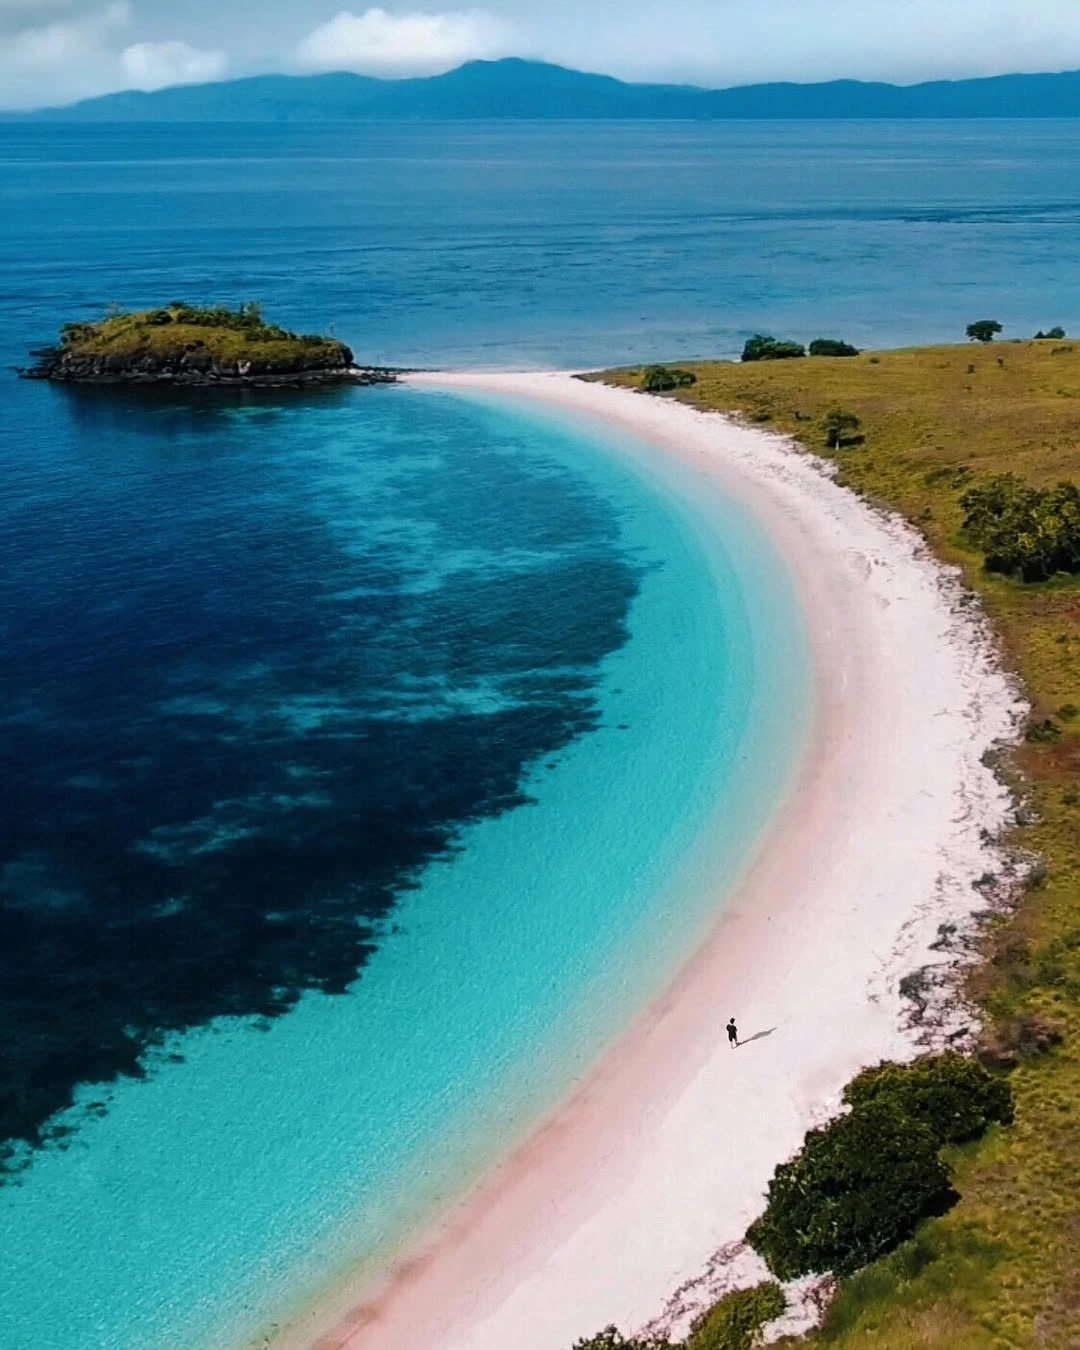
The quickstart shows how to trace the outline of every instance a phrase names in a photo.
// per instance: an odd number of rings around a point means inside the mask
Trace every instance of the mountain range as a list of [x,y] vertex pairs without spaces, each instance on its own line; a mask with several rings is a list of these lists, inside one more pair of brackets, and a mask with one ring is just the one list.
[[901,86],[848,80],[812,84],[772,83],[713,90],[681,85],[629,83],[608,76],[578,72],[555,65],[512,58],[493,61],[472,61],[446,74],[390,81],[343,72],[317,75],[264,75],[200,85],[175,86],[148,93],[128,91],[82,101],[69,106],[6,116],[23,120],[107,121],[245,121],[276,122],[373,119],[399,121],[474,119],[660,119],[669,120],[758,119],[1065,118],[1080,116],[1080,71],[1051,74],[1022,74]]

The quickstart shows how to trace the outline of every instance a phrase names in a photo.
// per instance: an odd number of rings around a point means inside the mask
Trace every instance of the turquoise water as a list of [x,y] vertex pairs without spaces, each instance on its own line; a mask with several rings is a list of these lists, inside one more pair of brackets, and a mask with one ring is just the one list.
[[[64,1148],[47,1148],[0,1198],[0,1345],[47,1350],[85,1346],[146,1350],[253,1342],[352,1268],[380,1268],[419,1219],[446,1203],[566,1091],[641,1004],[664,987],[719,911],[724,883],[743,864],[793,770],[809,714],[810,678],[806,645],[790,580],[755,523],[737,505],[704,502],[691,473],[627,437],[503,398],[401,388],[378,396],[399,425],[456,428],[456,434],[606,505],[618,536],[611,541],[638,577],[622,640],[598,660],[593,725],[526,768],[524,803],[465,825],[456,853],[429,864],[405,890],[348,995],[303,994],[295,1008],[271,1019],[220,1018],[151,1049],[149,1077],[79,1091],[105,1109],[74,1114],[78,1127]],[[307,463],[332,452],[338,478],[359,449],[357,403],[325,409]],[[555,578],[539,621],[590,598]],[[471,686],[471,701],[507,699],[507,689]],[[337,499],[336,528],[347,518]]]

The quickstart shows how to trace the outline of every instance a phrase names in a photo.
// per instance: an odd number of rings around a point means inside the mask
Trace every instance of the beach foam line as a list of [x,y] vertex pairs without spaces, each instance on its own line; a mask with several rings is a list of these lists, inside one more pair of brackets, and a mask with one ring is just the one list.
[[[834,483],[827,465],[782,438],[681,404],[555,374],[410,376],[440,386],[533,399],[630,435],[679,460],[696,499],[737,497],[759,518],[794,574],[808,621],[817,687],[816,722],[802,775],[710,936],[663,998],[645,1010],[583,1085],[459,1206],[435,1224],[378,1287],[350,1287],[291,1326],[275,1345],[333,1350],[568,1350],[575,1340],[614,1322],[626,1333],[648,1326],[681,1331],[694,1312],[729,1287],[763,1277],[765,1267],[739,1243],[776,1165],[796,1151],[807,1129],[837,1111],[842,1086],[862,1067],[883,1058],[910,1059],[922,1043],[899,990],[901,977],[928,963],[952,965],[959,959],[930,949],[944,923],[970,928],[983,902],[972,883],[1003,864],[991,840],[1011,817],[1010,796],[982,761],[992,746],[1014,737],[1024,709],[999,664],[986,626],[951,570],[933,560],[915,530]],[[745,1043],[730,1050],[722,1027],[735,1014]],[[972,1019],[959,1008],[954,1032]]]

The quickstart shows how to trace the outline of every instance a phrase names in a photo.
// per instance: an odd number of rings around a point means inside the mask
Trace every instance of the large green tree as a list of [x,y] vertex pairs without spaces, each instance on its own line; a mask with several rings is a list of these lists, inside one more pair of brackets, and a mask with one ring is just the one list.
[[985,343],[991,342],[995,335],[1003,332],[1002,325],[997,320],[985,319],[970,323],[966,329],[966,334],[969,339]]
[[944,1212],[956,1198],[933,1131],[884,1101],[872,1101],[808,1134],[799,1155],[778,1167],[769,1185],[766,1212],[748,1228],[747,1239],[781,1281],[819,1272],[852,1273],[912,1235],[921,1218]]
[[997,475],[969,489],[960,499],[964,512],[963,529],[971,543],[983,551],[987,569],[1030,581],[1042,581],[1057,573],[1080,573],[1080,488],[1069,480],[1048,488],[1036,488],[1013,474]]
[[806,353],[804,346],[796,342],[777,339],[769,335],[756,334],[746,341],[741,358],[743,362],[799,358],[804,357]]
[[974,1059],[955,1053],[922,1057],[907,1065],[887,1062],[860,1072],[844,1089],[843,1100],[854,1108],[861,1108],[870,1103],[885,1103],[929,1128],[940,1145],[961,1142],[981,1136],[992,1122],[1007,1124],[1013,1119],[1012,1096],[1007,1080],[990,1072]]

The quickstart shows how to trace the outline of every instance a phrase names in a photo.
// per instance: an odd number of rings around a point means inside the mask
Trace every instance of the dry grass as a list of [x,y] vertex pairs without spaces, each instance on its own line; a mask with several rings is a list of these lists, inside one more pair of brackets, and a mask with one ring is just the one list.
[[[920,528],[938,556],[960,566],[1001,636],[1004,659],[1023,680],[1039,719],[1050,718],[1061,735],[1053,742],[1024,744],[1005,768],[1020,783],[1026,805],[1013,842],[1040,854],[1045,864],[1014,916],[987,932],[985,959],[970,981],[990,1023],[1008,1043],[1023,1018],[1036,1016],[1060,1025],[1065,1043],[1048,1053],[1024,1059],[1012,1075],[1018,1121],[955,1157],[960,1202],[950,1214],[926,1225],[915,1241],[846,1282],[824,1327],[808,1339],[814,1345],[910,1350],[917,1346],[978,1350],[990,1347],[1080,1348],[1080,715],[1068,716],[1068,704],[1080,709],[1080,581],[1072,577],[1032,586],[989,575],[959,536],[963,487],[993,473],[1014,472],[1039,485],[1080,476],[1080,345],[1067,340],[877,352],[851,358],[691,365],[699,383],[673,396],[693,405],[736,413],[749,422],[787,434],[839,464],[841,480],[870,499],[900,511]],[[822,419],[836,406],[856,413],[863,441],[835,452],[826,450]],[[609,381],[636,386],[639,372],[605,374]]]

